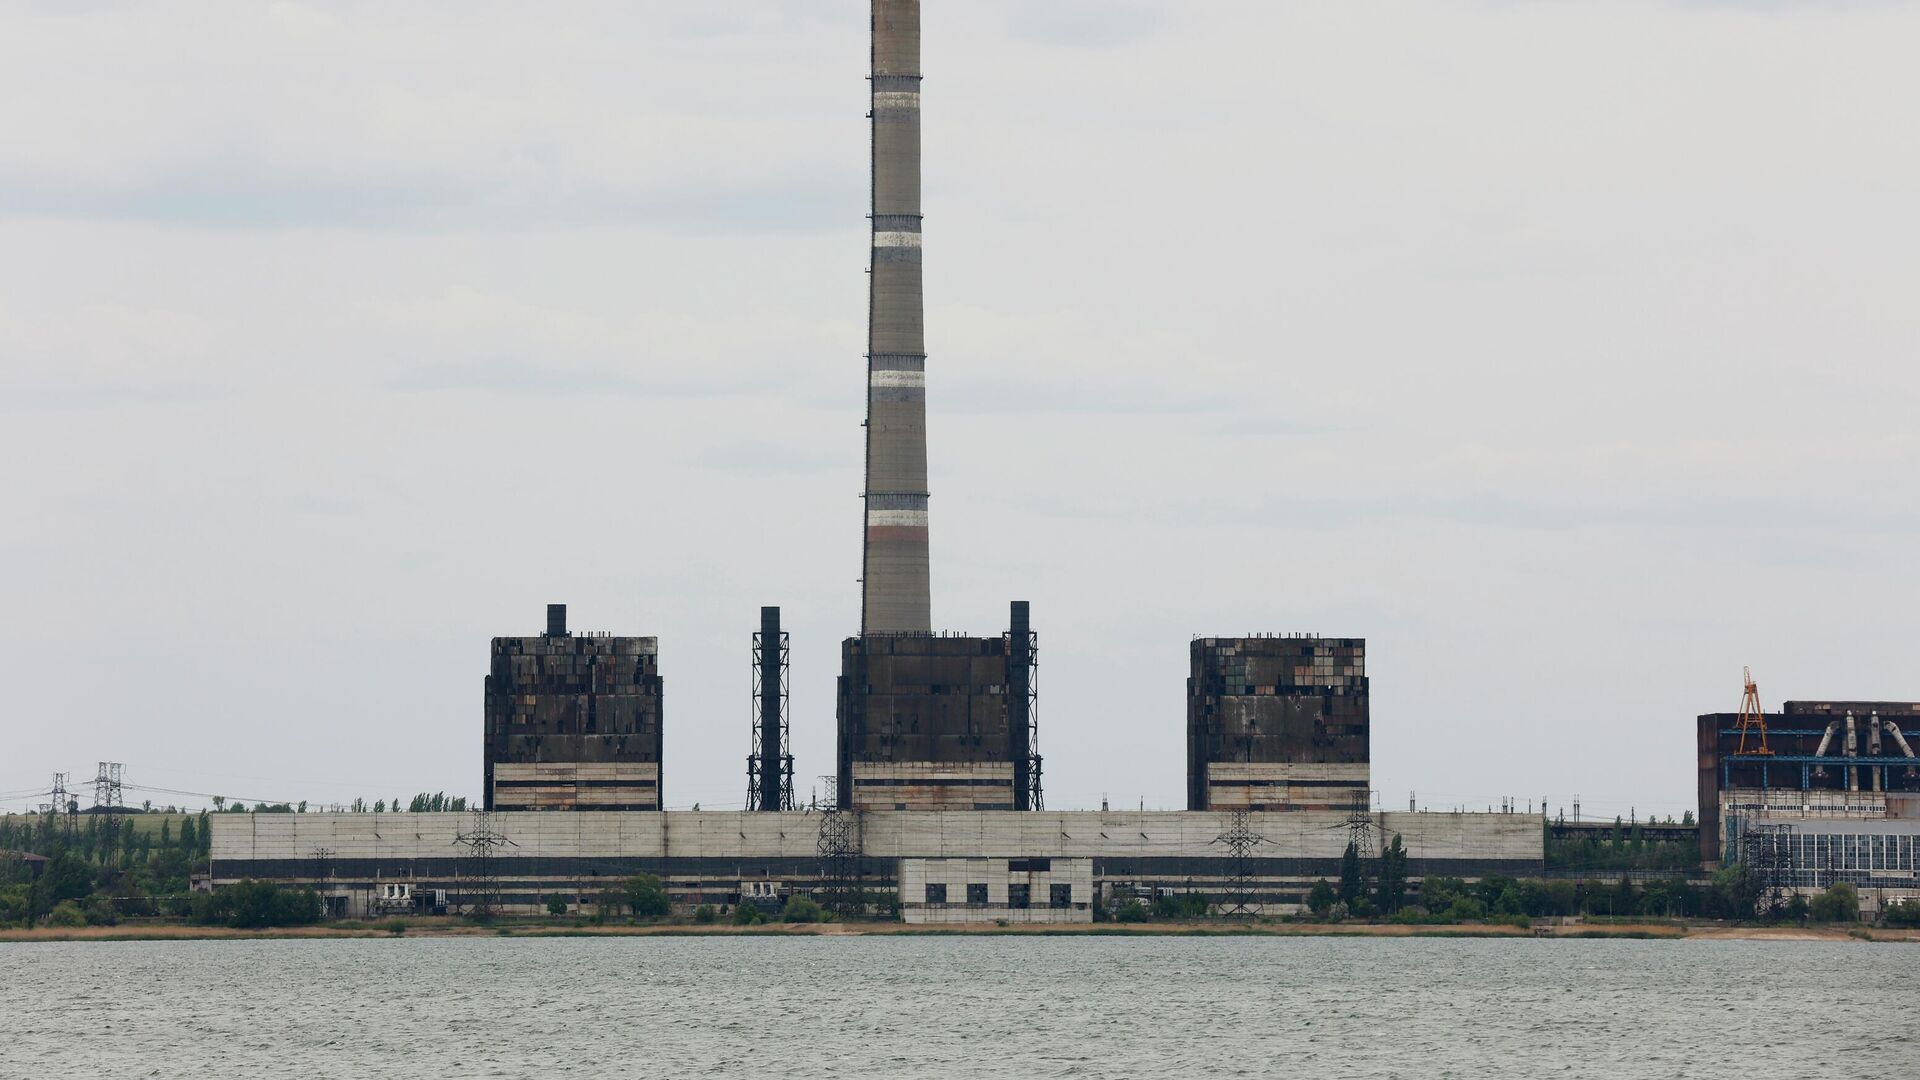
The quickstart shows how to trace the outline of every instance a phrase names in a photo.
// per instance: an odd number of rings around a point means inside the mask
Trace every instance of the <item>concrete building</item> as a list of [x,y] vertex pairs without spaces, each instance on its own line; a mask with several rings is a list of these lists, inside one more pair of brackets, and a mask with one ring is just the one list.
[[1363,639],[1333,639],[1308,636],[1265,636],[1241,638],[1199,638],[1191,643],[1188,689],[1188,808],[1194,810],[1332,810],[1367,805],[1370,791],[1369,691]]
[[[737,904],[744,893],[818,893],[824,879],[820,841],[835,813],[679,812],[660,813],[498,813],[483,826],[500,839],[486,858],[468,841],[479,828],[470,814],[248,814],[212,815],[212,875],[218,886],[249,878],[315,886],[336,913],[355,918],[377,913],[390,885],[406,884],[410,896],[443,899],[452,911],[470,910],[477,892],[486,891],[507,912],[538,914],[553,894],[581,904],[636,872],[658,874],[678,907]],[[890,898],[914,921],[1083,919],[1082,905],[1172,892],[1244,897],[1251,909],[1277,914],[1298,912],[1316,878],[1336,879],[1350,827],[1346,813],[1305,811],[1249,814],[1248,826],[1259,841],[1251,858],[1237,861],[1219,840],[1235,821],[1231,813],[1152,812],[880,812],[858,814],[850,865],[882,909]],[[1415,883],[1428,876],[1538,875],[1544,867],[1542,818],[1533,814],[1395,813],[1371,815],[1377,838],[1403,837]],[[987,886],[986,898],[974,907],[976,885]]]
[[918,0],[874,0],[871,6],[871,241],[862,612],[862,634],[929,633],[932,628],[930,609],[925,371],[926,357],[923,320],[920,90],[920,5]]
[[862,810],[1027,810],[1039,805],[1040,759],[1033,744],[1032,699],[1034,644],[1025,601],[1013,603],[1009,632],[994,638],[936,635],[869,635],[845,640],[838,694],[838,806]]
[[485,681],[484,804],[488,810],[657,810],[661,808],[662,690],[655,638],[569,633],[565,605],[549,605],[547,632],[534,637],[499,637],[492,640],[490,671]]

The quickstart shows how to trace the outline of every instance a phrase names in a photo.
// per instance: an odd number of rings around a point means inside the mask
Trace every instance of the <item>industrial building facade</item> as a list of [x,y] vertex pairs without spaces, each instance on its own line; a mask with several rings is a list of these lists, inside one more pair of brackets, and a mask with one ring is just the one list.
[[531,637],[499,637],[492,640],[490,671],[485,680],[484,805],[488,810],[657,810],[661,808],[662,690],[656,638],[568,633],[565,605],[549,605],[547,633]]
[[1914,756],[1916,728],[1920,728],[1920,704],[1899,702],[1827,701],[1787,701],[1779,713],[1766,713],[1747,725],[1737,713],[1704,714],[1697,718],[1698,776],[1702,858],[1708,865],[1731,859],[1743,819],[1762,814],[1777,819],[1855,821],[1920,819],[1920,761]]
[[[212,877],[217,886],[249,878],[316,887],[336,914],[357,918],[380,913],[384,896],[444,896],[449,911],[472,911],[480,895],[502,913],[539,914],[555,894],[585,905],[635,873],[657,874],[677,907],[736,904],[746,897],[820,895],[834,887],[819,845],[836,816],[860,819],[847,865],[876,910],[898,904],[902,918],[917,922],[1086,921],[1094,906],[1121,897],[1184,893],[1244,900],[1248,910],[1277,914],[1298,913],[1316,879],[1336,880],[1353,825],[1350,814],[1306,811],[1264,814],[1072,811],[984,812],[705,811],[661,813],[496,813],[481,820],[472,814],[237,814],[212,816]],[[1394,813],[1369,815],[1376,842],[1402,837],[1416,891],[1423,877],[1537,876],[1544,867],[1542,820],[1535,814]],[[1239,820],[1258,841],[1256,855],[1239,859],[1219,840]],[[477,834],[494,838],[483,852]]]
[[1187,710],[1189,810],[1332,810],[1368,805],[1370,788],[1369,688],[1363,639],[1281,635],[1237,638],[1197,638],[1191,644]]
[[1035,650],[1026,602],[1012,604],[1010,631],[999,637],[906,634],[861,636],[844,641],[838,692],[837,804],[842,808],[864,810],[1028,810],[1038,803],[1040,760],[1033,744],[1032,673]]

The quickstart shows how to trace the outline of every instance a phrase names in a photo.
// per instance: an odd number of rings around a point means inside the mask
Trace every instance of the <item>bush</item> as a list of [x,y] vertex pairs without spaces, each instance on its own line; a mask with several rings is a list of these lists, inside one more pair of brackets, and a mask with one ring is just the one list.
[[320,898],[311,888],[285,888],[272,883],[248,879],[208,894],[195,894],[192,903],[193,920],[203,924],[223,924],[237,928],[262,928],[313,924],[319,921],[323,908]]
[[1891,926],[1914,927],[1920,926],[1920,900],[1910,899],[1889,905],[1884,912],[1885,921]]
[[559,894],[551,894],[545,898],[545,905],[547,913],[551,916],[564,916],[568,909],[568,903],[564,897]]
[[1307,906],[1315,916],[1325,918],[1330,912],[1337,899],[1337,895],[1331,885],[1324,879],[1319,879],[1313,886],[1307,897]]
[[821,907],[810,898],[796,894],[789,898],[781,913],[781,921],[788,923],[813,923],[823,921],[824,913]]
[[1167,919],[1193,919],[1206,917],[1210,909],[1210,900],[1203,894],[1189,892],[1187,893],[1164,893],[1153,900],[1153,913],[1155,917]]
[[711,905],[704,904],[697,907],[694,913],[694,922],[701,924],[711,924],[715,922],[717,917],[715,908]]
[[403,935],[408,930],[408,923],[403,919],[390,919],[380,924],[380,928],[395,936]]
[[1455,897],[1445,916],[1453,921],[1482,921],[1486,916],[1486,907],[1476,898],[1462,895]]
[[1146,906],[1137,898],[1130,898],[1117,909],[1114,915],[1115,921],[1125,923],[1138,923],[1148,921],[1150,913]]
[[0,923],[14,923],[26,921],[31,909],[31,887],[22,883],[0,891]]
[[85,909],[87,921],[90,925],[111,926],[117,924],[118,918],[112,899],[107,897],[95,897],[88,902]]
[[1825,922],[1859,922],[1860,902],[1856,886],[1846,882],[1836,882],[1811,900],[1810,915],[1813,920]]
[[732,921],[735,926],[748,926],[760,924],[764,919],[758,907],[751,903],[743,902],[735,906]]
[[641,874],[628,879],[625,885],[625,900],[633,914],[640,918],[661,918],[669,914],[671,909],[670,899],[656,876]]
[[52,927],[69,928],[84,927],[87,923],[86,916],[78,905],[72,900],[63,900],[54,907],[46,917],[45,924]]

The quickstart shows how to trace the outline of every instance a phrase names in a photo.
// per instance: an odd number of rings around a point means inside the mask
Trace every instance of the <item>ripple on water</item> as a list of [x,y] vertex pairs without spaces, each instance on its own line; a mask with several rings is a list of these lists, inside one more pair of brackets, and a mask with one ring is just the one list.
[[[784,1076],[997,1078],[1318,1075],[1349,1077],[1578,1077],[1799,1078],[1915,1075],[1915,1040],[1888,1006],[1902,994],[1914,949],[1810,943],[1235,938],[904,938],[422,939],[0,944],[0,1011],[8,1030],[0,1074],[38,1077],[79,1067],[144,1076],[355,1077]],[[1821,1004],[1817,1012],[1781,1011],[1781,995]]]

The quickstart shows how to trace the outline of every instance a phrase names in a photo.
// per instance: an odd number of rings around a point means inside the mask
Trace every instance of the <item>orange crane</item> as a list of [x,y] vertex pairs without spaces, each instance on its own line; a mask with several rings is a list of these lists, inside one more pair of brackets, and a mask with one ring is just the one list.
[[[1745,687],[1737,725],[1740,739],[1736,753],[1742,755],[1772,756],[1772,752],[1767,744],[1767,731],[1765,715],[1760,703],[1757,687],[1752,677],[1750,668],[1743,668]],[[1750,735],[1757,735],[1757,749],[1748,751],[1748,739]]]

